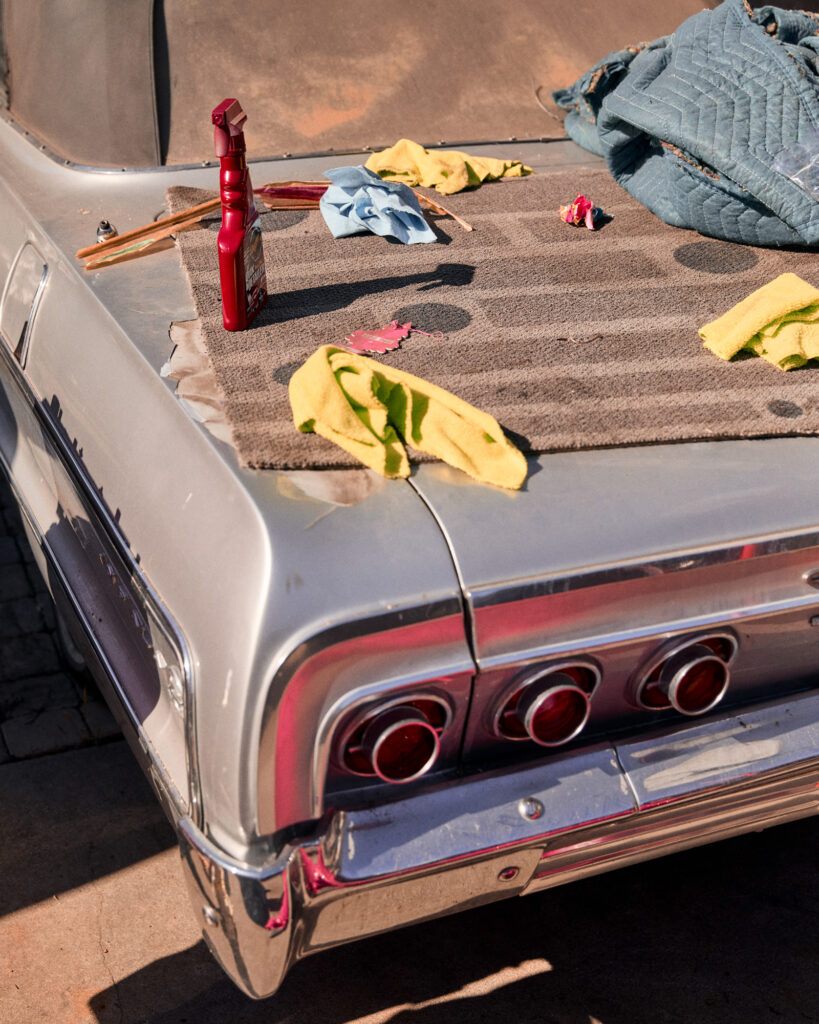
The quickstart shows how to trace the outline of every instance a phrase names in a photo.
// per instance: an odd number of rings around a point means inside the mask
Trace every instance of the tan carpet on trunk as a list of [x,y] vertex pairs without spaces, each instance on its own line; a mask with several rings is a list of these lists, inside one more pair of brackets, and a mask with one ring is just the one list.
[[[724,363],[704,349],[696,329],[784,271],[793,271],[819,287],[817,254],[756,249],[710,239],[665,225],[614,184],[606,171],[572,171],[493,183],[446,199],[446,204],[476,227],[470,234],[448,219],[434,218],[441,244],[406,246],[369,234],[334,241],[318,211],[271,211],[261,215],[270,299],[248,332],[231,334],[222,329],[216,239],[218,220],[179,236],[179,246],[241,461],[255,468],[337,467],[357,464],[345,452],[318,436],[299,434],[293,425],[287,391],[289,377],[320,344],[340,344],[356,328],[373,329],[397,319],[429,332],[444,331],[443,342],[415,334],[378,359],[438,384],[495,416],[524,452],[534,452],[682,440],[819,433],[819,369],[814,365],[785,373],[755,356]],[[611,218],[599,232],[565,225],[556,210],[580,191],[591,197]],[[197,189],[175,188],[168,193],[172,211],[192,205],[206,195]]]

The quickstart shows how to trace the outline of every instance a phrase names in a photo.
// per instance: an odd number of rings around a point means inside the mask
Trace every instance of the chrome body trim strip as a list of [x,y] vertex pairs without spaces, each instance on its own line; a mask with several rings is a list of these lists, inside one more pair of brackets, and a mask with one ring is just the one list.
[[[203,820],[198,753],[193,662],[187,642],[181,630],[146,577],[105,505],[101,500],[85,468],[76,457],[48,414],[40,398],[11,351],[7,340],[0,332],[0,364],[5,364],[19,392],[31,408],[67,475],[89,507],[137,587],[143,590],[164,627],[173,639],[181,656],[186,695],[185,717],[186,757],[192,818],[201,825]],[[108,676],[113,683],[119,700],[128,713],[140,738],[140,746],[150,746],[142,733],[137,717],[83,613],[69,582],[66,578],[33,512],[17,486],[11,469],[0,451],[0,461],[10,482],[16,498],[49,561],[53,566],[86,634]],[[156,767],[162,778],[166,778],[164,767],[158,761]],[[175,791],[173,784],[169,782],[171,790]]]
[[19,354],[15,355],[14,350],[4,335],[0,331],[0,343],[11,351],[12,356],[18,360],[21,367],[25,367],[28,354],[29,345],[34,322],[49,274],[48,264],[37,248],[30,241],[26,241],[19,248],[8,270],[0,299],[0,317],[2,317],[8,295],[16,270],[24,252],[27,247],[32,248],[42,261],[43,267],[41,278],[32,300],[20,348]]
[[268,864],[254,867],[226,857],[188,823],[180,822],[182,850],[190,892],[204,921],[204,937],[226,970],[248,994],[258,997],[273,993],[292,962],[320,949],[512,895],[531,892],[628,864],[819,812],[819,695],[809,694],[795,700],[668,731],[649,740],[641,739],[552,758],[524,770],[491,772],[471,781],[454,782],[406,799],[333,815],[323,822],[319,834],[289,844]]
[[[17,251],[8,269],[0,296],[0,314],[1,314],[6,301],[12,278],[20,260],[26,244],[25,241]],[[13,352],[13,348],[3,334],[0,331],[0,338],[3,344]]]
[[[506,667],[512,664],[526,664],[547,658],[560,657],[567,660],[579,651],[586,653],[592,658],[599,658],[601,650],[620,644],[649,640],[674,633],[684,632],[693,636],[703,633],[719,632],[725,629],[727,615],[724,610],[703,614],[673,621],[614,630],[600,635],[545,644],[516,652],[513,658],[508,653],[480,658],[480,668],[482,672]],[[768,601],[761,605],[735,610],[729,619],[732,626],[764,616],[771,616],[779,613],[813,609],[819,604],[815,593],[807,593],[790,598]]]
[[43,261],[43,272],[31,305],[29,318],[26,327],[19,354],[19,361],[22,368],[25,368],[27,360],[31,337],[36,316],[45,288],[49,273],[49,266],[42,257]]
[[819,531],[813,529],[802,532],[786,532],[727,545],[721,545],[639,562],[630,561],[602,567],[595,567],[573,574],[559,574],[484,586],[469,588],[469,599],[476,609],[581,590],[588,588],[718,565],[723,565],[763,556],[798,551],[819,545]]

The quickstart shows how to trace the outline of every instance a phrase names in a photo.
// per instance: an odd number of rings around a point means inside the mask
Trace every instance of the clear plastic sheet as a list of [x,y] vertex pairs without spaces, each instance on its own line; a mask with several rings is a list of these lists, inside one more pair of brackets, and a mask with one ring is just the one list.
[[801,142],[782,150],[775,159],[773,166],[775,170],[793,181],[814,198],[819,200],[819,132],[812,131]]

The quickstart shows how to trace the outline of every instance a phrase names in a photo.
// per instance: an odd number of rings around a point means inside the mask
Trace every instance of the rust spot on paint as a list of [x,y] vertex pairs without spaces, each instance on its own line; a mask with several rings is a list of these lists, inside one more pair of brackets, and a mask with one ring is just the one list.
[[320,104],[302,112],[297,112],[289,119],[294,128],[308,138],[314,138],[338,126],[364,117],[380,94],[374,86],[364,86],[360,85],[341,86],[335,90],[336,94],[331,101]]

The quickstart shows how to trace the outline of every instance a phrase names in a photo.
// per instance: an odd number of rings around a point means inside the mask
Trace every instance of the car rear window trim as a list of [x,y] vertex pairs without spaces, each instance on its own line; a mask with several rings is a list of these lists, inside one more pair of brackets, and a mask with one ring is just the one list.
[[[218,159],[190,163],[143,166],[105,166],[81,164],[61,156],[40,140],[36,134],[25,127],[7,110],[0,108],[0,118],[22,136],[41,153],[53,162],[69,169],[85,173],[110,174],[139,174],[162,173],[174,171],[188,171],[205,168],[219,168]],[[247,164],[256,164],[353,156],[363,156],[386,149],[395,143],[386,143],[382,145],[364,145],[356,147],[297,153],[288,153],[250,157]],[[466,149],[478,147],[504,145],[546,144],[565,142],[568,136],[562,135],[557,137],[545,137],[472,140],[447,142],[443,141],[420,143],[427,149]]]

